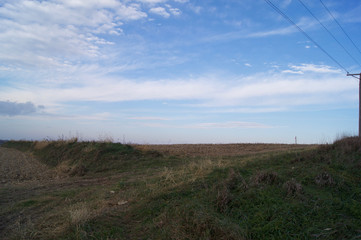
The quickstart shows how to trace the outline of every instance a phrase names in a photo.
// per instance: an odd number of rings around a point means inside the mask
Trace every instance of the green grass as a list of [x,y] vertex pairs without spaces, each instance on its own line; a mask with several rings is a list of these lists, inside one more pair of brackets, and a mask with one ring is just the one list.
[[[107,172],[111,171],[124,172],[128,171],[133,168],[134,165],[140,165],[152,167],[152,164],[157,161],[160,155],[156,155],[152,152],[140,152],[129,145],[107,142],[78,142],[77,139],[73,139],[66,141],[44,141],[40,142],[22,141],[10,141],[5,143],[3,147],[15,148],[22,151],[32,152],[40,161],[51,167],[56,167],[65,162],[73,169],[73,175],[83,175],[87,172],[93,173],[98,172]],[[151,158],[156,158],[151,161],[148,160]]]
[[[31,151],[44,162],[54,168],[66,160],[71,165],[83,165],[87,176],[121,174],[121,176],[104,187],[94,186],[56,192],[51,195],[61,204],[61,199],[68,199],[67,207],[82,203],[85,209],[96,212],[102,201],[126,201],[125,205],[115,203],[101,212],[78,223],[71,223],[58,235],[53,239],[361,239],[361,142],[359,138],[346,138],[329,145],[324,145],[315,149],[299,152],[290,152],[229,157],[195,158],[163,156],[154,152],[141,152],[128,145],[110,143],[82,142],[50,143],[38,150],[35,143],[20,143],[9,142],[4,145],[12,148],[19,144],[18,149]],[[26,209],[48,209],[36,198],[19,201],[18,205]],[[35,224],[36,231],[42,231],[41,226]],[[66,216],[59,213],[59,218]],[[111,190],[116,194],[109,194]]]

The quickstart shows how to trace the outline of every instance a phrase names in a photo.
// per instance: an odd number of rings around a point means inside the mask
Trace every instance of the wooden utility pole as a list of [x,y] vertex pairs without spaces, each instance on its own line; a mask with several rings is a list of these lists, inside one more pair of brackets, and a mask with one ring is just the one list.
[[358,76],[359,82],[359,121],[358,136],[361,137],[361,73],[355,74],[351,74],[347,73],[347,76],[352,76],[357,78]]

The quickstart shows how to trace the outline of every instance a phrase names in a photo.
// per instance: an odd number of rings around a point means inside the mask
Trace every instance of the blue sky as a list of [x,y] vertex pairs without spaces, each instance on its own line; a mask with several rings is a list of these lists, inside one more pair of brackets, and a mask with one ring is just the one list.
[[[358,133],[358,79],[347,77],[345,71],[274,10],[263,0],[224,0],[220,1],[168,0],[1,0],[0,8],[0,139],[39,139],[77,136],[85,140],[95,140],[111,138],[115,141],[138,143],[222,143],[246,142],[293,143],[296,135],[299,143],[322,143],[332,141],[338,135]],[[272,1],[350,73],[360,73],[361,53],[352,44],[319,1],[303,0],[305,4],[351,54],[352,59],[307,11],[298,0],[274,0]],[[361,2],[356,0],[344,1],[322,0],[357,46],[361,49]]]

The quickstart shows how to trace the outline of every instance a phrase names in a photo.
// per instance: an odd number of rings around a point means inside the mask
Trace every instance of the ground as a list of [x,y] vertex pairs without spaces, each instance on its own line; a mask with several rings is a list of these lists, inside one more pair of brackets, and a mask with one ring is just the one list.
[[262,144],[227,144],[143,145],[126,145],[103,142],[51,141],[33,142],[9,142],[0,148],[0,239],[213,239],[339,239],[343,236],[350,239],[360,239],[361,211],[360,202],[361,192],[359,168],[361,168],[361,142],[355,138],[332,145],[321,146],[309,145]]

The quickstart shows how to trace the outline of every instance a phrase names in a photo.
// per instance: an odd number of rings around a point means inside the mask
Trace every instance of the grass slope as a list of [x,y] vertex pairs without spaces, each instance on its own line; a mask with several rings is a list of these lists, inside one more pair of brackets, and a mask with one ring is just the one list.
[[[49,185],[45,190],[26,197],[14,196],[12,203],[5,202],[0,213],[10,219],[4,226],[2,231],[7,233],[8,239],[209,239],[361,239],[361,142],[359,138],[348,138],[337,141],[331,145],[325,145],[307,150],[294,150],[237,156],[232,155],[212,157],[163,155],[153,151],[144,152],[123,144],[88,142],[65,141],[47,142],[8,142],[4,145],[30,152],[43,162],[52,168],[67,167],[72,182],[67,188],[65,183]],[[18,191],[26,191],[26,185],[22,186],[7,186],[0,191],[0,197]],[[23,216],[18,222],[10,221],[19,215]]]

